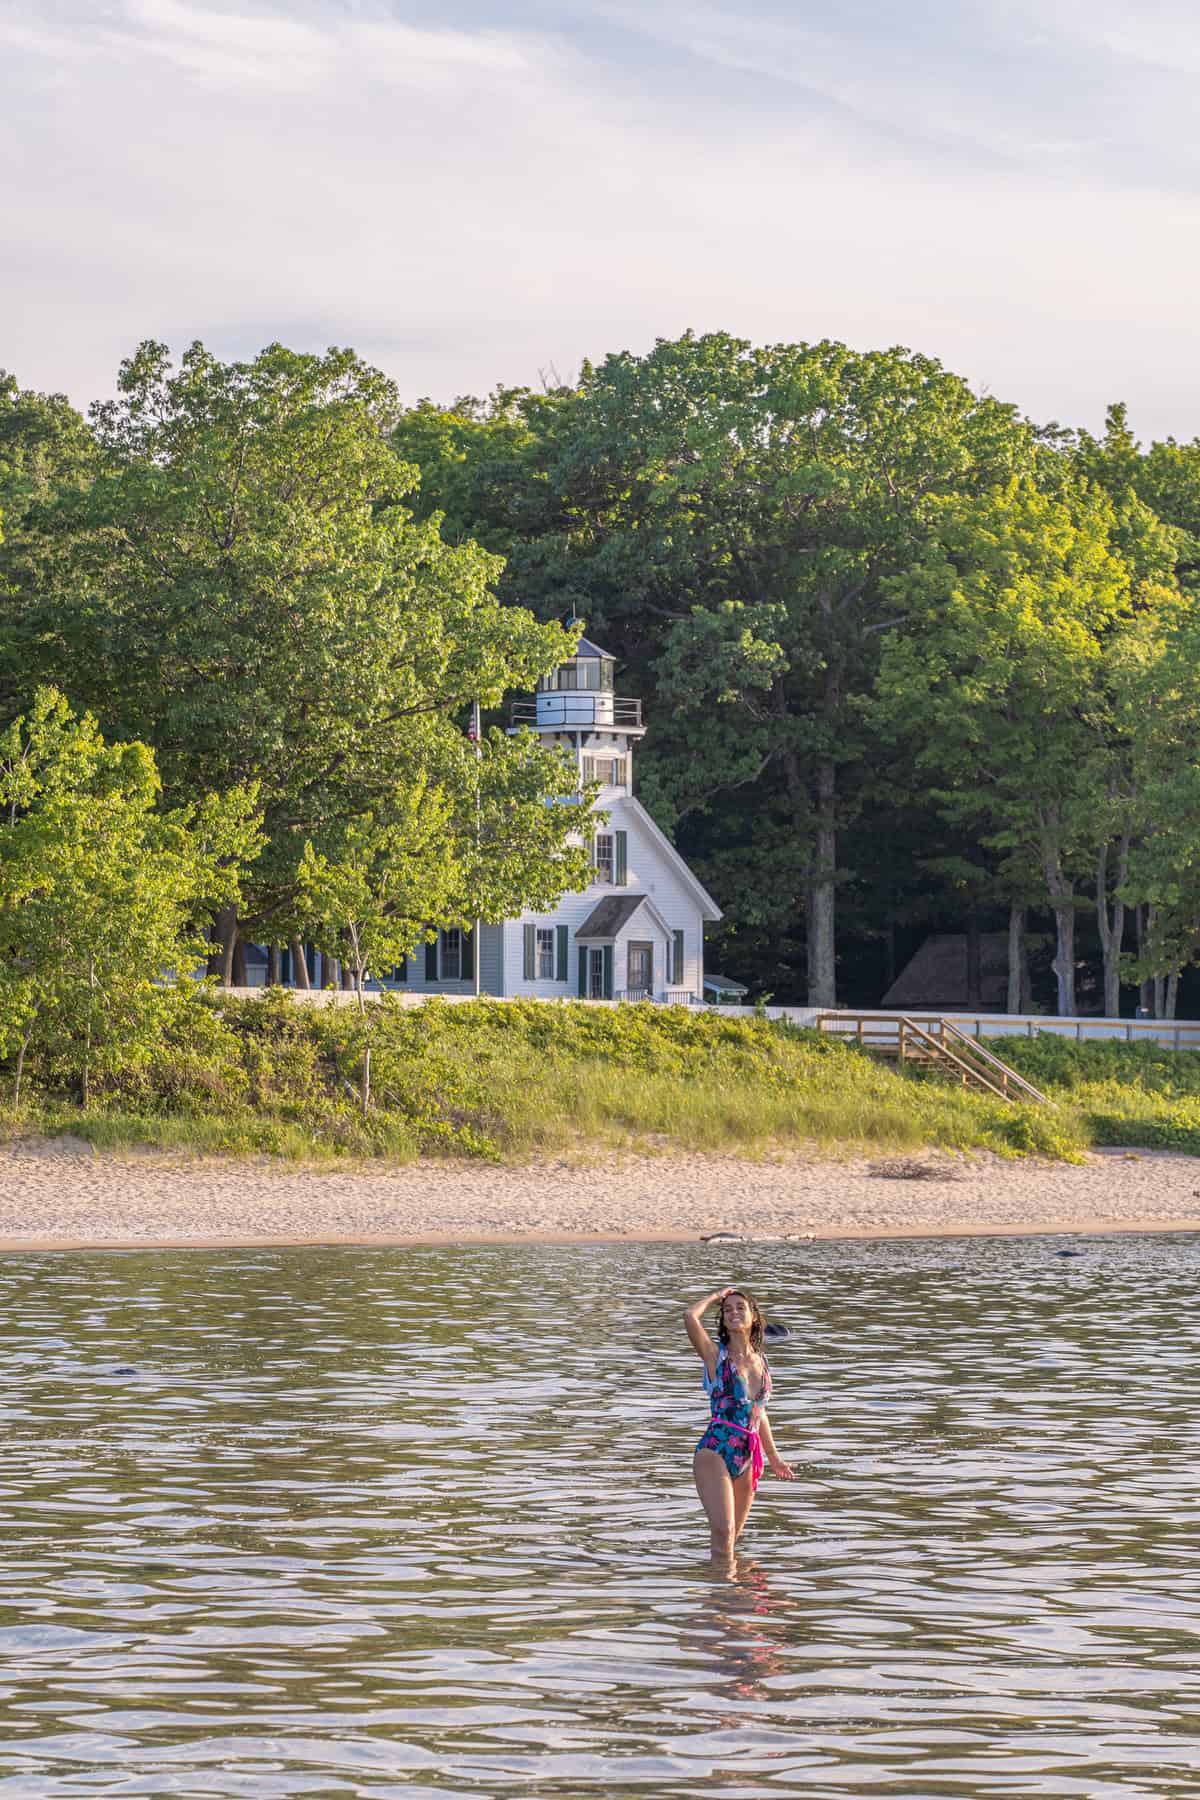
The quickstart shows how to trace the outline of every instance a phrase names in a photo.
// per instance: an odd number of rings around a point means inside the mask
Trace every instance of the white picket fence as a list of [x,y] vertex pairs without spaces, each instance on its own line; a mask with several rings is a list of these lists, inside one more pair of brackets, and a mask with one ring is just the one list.
[[[1087,1017],[1068,1018],[1036,1014],[910,1010],[903,1014],[882,1009],[837,1009],[791,1006],[706,1006],[693,1008],[726,1016],[752,1017],[761,1014],[800,1026],[820,1028],[838,1036],[856,1037],[860,1018],[874,1021],[870,1037],[876,1043],[887,1036],[887,1025],[891,1023],[898,1039],[900,1017],[922,1023],[946,1018],[969,1035],[982,1039],[1019,1035],[1031,1037],[1046,1034],[1080,1041],[1111,1040],[1130,1042],[1153,1042],[1172,1049],[1200,1049],[1200,1020],[1135,1020]],[[322,1006],[356,1005],[359,997],[352,992],[326,989],[309,990],[287,989],[297,1003]],[[435,997],[458,1003],[475,995],[407,993],[395,988],[389,990],[402,1005],[418,1006]],[[271,991],[260,985],[217,990],[232,997],[261,1000]],[[614,1007],[622,1002],[595,1000],[576,1003]],[[368,990],[364,996],[369,1002],[379,999],[379,991]],[[555,1005],[564,1001],[546,1000],[542,1004]]]

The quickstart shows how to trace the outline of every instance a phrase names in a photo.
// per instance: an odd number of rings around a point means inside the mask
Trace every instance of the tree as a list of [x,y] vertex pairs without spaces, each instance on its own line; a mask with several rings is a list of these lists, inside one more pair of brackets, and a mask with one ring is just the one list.
[[259,846],[252,788],[165,813],[159,809],[160,785],[152,752],[142,743],[105,744],[91,716],[75,717],[61,694],[42,688],[27,715],[19,718],[0,737],[0,1032],[1,1053],[15,1056],[15,1100],[19,1104],[24,1064],[31,1045],[78,1081],[81,1103],[88,1105],[92,1076],[137,1061],[153,1047],[173,976],[187,974],[203,950],[196,922],[210,906],[237,896],[240,872]]
[[935,532],[919,563],[890,584],[895,604],[909,616],[904,630],[887,634],[879,679],[877,722],[903,740],[948,818],[973,825],[986,845],[1003,853],[1017,889],[1025,885],[1030,864],[1038,868],[1055,918],[1058,1012],[1075,1014],[1075,930],[1078,883],[1116,832],[1129,834],[1119,808],[1128,797],[1115,774],[1111,700],[1105,652],[1132,605],[1130,570],[1112,542],[1116,515],[1109,497],[1088,484],[1049,493],[1025,478],[975,498],[943,498],[929,509]]
[[[417,523],[404,503],[418,477],[385,441],[399,407],[391,384],[347,350],[306,357],[274,345],[250,362],[221,363],[197,343],[174,369],[165,346],[148,342],[121,369],[119,399],[92,410],[101,463],[86,490],[64,494],[47,522],[39,655],[42,669],[91,706],[109,729],[152,744],[170,803],[254,782],[264,818],[265,849],[246,884],[242,917],[225,908],[219,919],[219,973],[232,980],[239,933],[285,934],[296,925],[297,872],[304,847],[368,815],[380,829],[390,829],[389,805],[424,780],[452,795],[460,720],[469,701],[496,706],[507,688],[528,686],[571,651],[572,637],[517,607],[500,607],[491,590],[501,564],[473,544],[448,545],[433,518]],[[493,753],[500,791],[506,768],[522,790],[529,752],[506,739]],[[474,807],[450,815],[449,830],[470,834]]]
[[83,418],[62,395],[44,395],[20,389],[14,377],[0,369],[0,582],[0,718],[11,718],[30,697],[30,672],[37,669],[43,616],[41,592],[46,578],[45,561],[49,544],[42,526],[45,516],[63,492],[78,491],[87,484],[95,462],[95,443]]
[[1130,751],[1131,779],[1138,798],[1141,826],[1130,846],[1121,897],[1140,908],[1138,955],[1128,962],[1128,973],[1147,987],[1143,997],[1157,1016],[1173,1016],[1178,975],[1195,957],[1200,938],[1200,606],[1189,592],[1162,590],[1156,610],[1140,619],[1123,647],[1118,693]]
[[[809,1001],[826,1006],[835,1000],[835,916],[840,836],[858,804],[867,750],[858,715],[875,670],[879,636],[895,612],[887,581],[919,557],[931,497],[988,487],[1031,462],[1034,441],[1011,408],[976,395],[934,361],[900,350],[860,356],[835,343],[757,348],[725,334],[687,335],[640,357],[622,353],[584,370],[577,389],[542,395],[500,394],[489,411],[460,404],[438,431],[425,408],[400,426],[399,442],[421,457],[429,506],[448,504],[454,529],[474,531],[509,554],[508,589],[546,613],[578,605],[596,636],[653,680],[655,735],[641,763],[643,795],[668,829],[752,818],[757,852],[753,875],[721,893],[736,921],[752,921],[761,906],[760,861],[786,873],[774,924],[777,937],[801,907],[807,916]],[[707,854],[720,860],[724,846],[713,832]]]

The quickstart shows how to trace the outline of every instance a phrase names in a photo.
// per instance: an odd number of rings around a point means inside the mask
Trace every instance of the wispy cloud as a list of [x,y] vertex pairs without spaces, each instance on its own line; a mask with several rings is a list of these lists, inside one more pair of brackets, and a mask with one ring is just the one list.
[[1191,298],[1200,269],[1197,180],[1178,67],[1200,44],[1182,9],[1153,1],[1137,30],[1114,0],[1015,0],[1003,10],[981,0],[931,0],[903,20],[888,0],[844,0],[839,12],[798,0],[655,0],[286,0],[43,0],[0,0],[0,147],[13,171],[5,204],[17,271],[0,288],[0,361],[34,384],[66,387],[81,401],[110,387],[117,361],[140,336],[204,337],[223,353],[246,353],[276,335],[297,343],[351,342],[390,369],[408,393],[476,391],[694,326],[765,338],[839,336],[861,344],[912,342],[1038,414],[1098,421],[1105,400],[1126,394],[1149,429],[1200,430],[1200,374],[1193,375]]

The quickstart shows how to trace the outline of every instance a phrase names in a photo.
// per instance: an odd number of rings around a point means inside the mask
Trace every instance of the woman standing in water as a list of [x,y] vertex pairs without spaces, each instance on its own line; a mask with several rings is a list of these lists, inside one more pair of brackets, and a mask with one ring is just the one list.
[[[705,1365],[704,1385],[711,1403],[711,1420],[695,1451],[693,1467],[695,1483],[711,1529],[713,1560],[731,1562],[735,1544],[746,1522],[765,1459],[778,1479],[793,1480],[795,1471],[778,1456],[766,1411],[771,1392],[771,1374],[762,1350],[764,1327],[761,1311],[750,1295],[729,1287],[697,1302],[685,1312],[685,1326],[690,1342]],[[701,1320],[712,1305],[718,1305],[718,1343],[714,1343]]]

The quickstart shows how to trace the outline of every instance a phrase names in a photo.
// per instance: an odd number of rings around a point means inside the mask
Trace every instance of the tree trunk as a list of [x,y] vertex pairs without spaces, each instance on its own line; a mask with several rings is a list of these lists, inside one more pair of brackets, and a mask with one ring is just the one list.
[[303,946],[298,939],[293,938],[290,942],[294,985],[298,990],[309,991],[311,986],[308,973],[307,962]]
[[1125,916],[1125,904],[1117,896],[1127,877],[1128,869],[1129,835],[1125,833],[1119,844],[1111,903],[1108,890],[1108,846],[1104,845],[1098,854],[1096,878],[1096,909],[1104,972],[1104,1015],[1114,1019],[1120,1015],[1120,959],[1123,947]]
[[361,1081],[361,1105],[363,1117],[367,1117],[370,1104],[370,1082],[371,1050],[368,1043],[364,1051]]
[[885,959],[885,993],[893,986],[896,979],[896,937],[894,921],[889,920],[884,933]]
[[1054,914],[1056,930],[1056,951],[1052,966],[1057,980],[1057,1012],[1062,1017],[1076,1017],[1075,954],[1075,916],[1073,883],[1063,873],[1059,835],[1060,822],[1052,808],[1042,822],[1041,860],[1043,873]]
[[234,975],[234,953],[238,932],[236,908],[231,905],[220,909],[215,916],[212,928],[212,941],[218,948],[210,955],[208,965],[209,973],[216,976],[224,987],[232,986]]
[[[1148,903],[1138,904],[1135,910],[1136,941],[1139,958],[1146,952],[1154,920],[1154,908]],[[1145,977],[1139,985],[1139,1008],[1144,1016],[1155,1016],[1155,994],[1153,978]]]
[[14,1102],[14,1108],[19,1109],[21,1100],[21,1090],[24,1064],[28,1047],[33,1031],[32,1021],[20,1042],[15,1071]]
[[[1060,1017],[1076,1017],[1075,960],[1075,924],[1076,918],[1074,906],[1055,903],[1054,910],[1056,933],[1056,953],[1052,964],[1057,984],[1057,1010]],[[1056,901],[1060,901],[1063,896],[1056,896]]]
[[1010,908],[1008,934],[1008,962],[1006,1008],[1008,1014],[1016,1014],[1024,1011],[1025,933],[1026,916],[1024,907],[1014,903]]
[[836,913],[835,890],[837,842],[836,821],[836,767],[828,760],[818,765],[816,786],[817,812],[808,924],[808,1005],[832,1008],[836,1006]]
[[1179,972],[1175,971],[1167,978],[1163,1017],[1174,1021],[1176,1014],[1179,977]]
[[968,910],[966,925],[966,968],[967,1006],[969,1010],[978,1012],[982,1006],[982,949],[978,910],[973,903]]
[[266,982],[269,987],[280,985],[281,975],[281,950],[278,943],[268,944]]
[[244,988],[249,985],[244,941],[239,931],[233,947],[233,961],[232,966],[233,986]]

